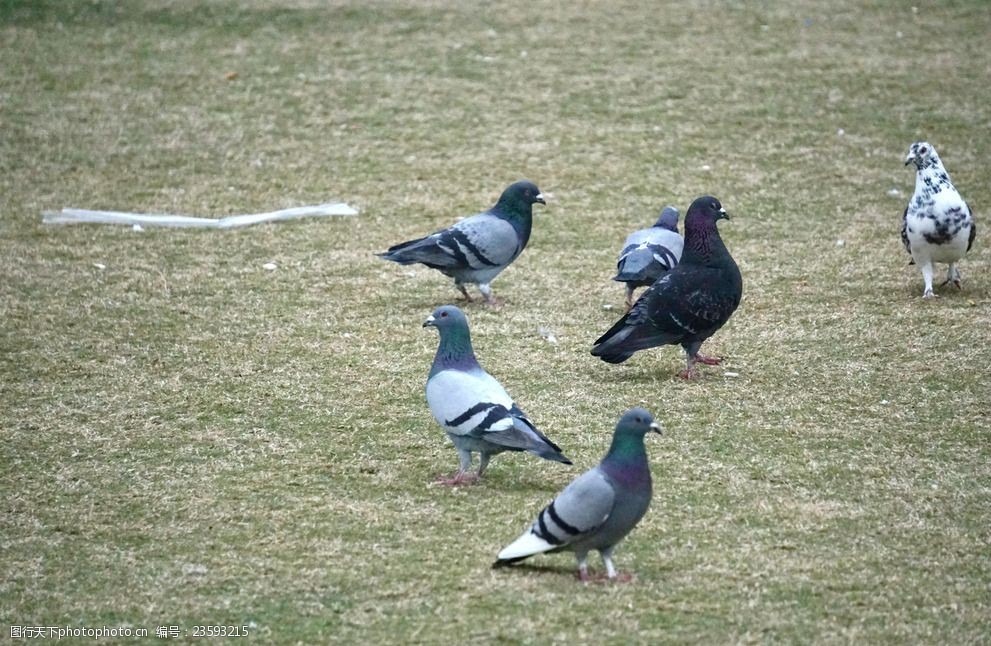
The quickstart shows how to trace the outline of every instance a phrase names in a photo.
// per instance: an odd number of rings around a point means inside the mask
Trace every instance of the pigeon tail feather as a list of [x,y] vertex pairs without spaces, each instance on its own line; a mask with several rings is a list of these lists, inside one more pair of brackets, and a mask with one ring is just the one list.
[[552,544],[536,535],[533,531],[528,530],[513,542],[502,550],[497,556],[497,563],[502,563],[507,564],[520,561],[534,555],[546,552],[554,549],[558,546]]
[[630,314],[635,312],[636,308],[621,319],[609,330],[595,341],[591,354],[598,357],[607,362],[617,364],[626,361],[637,351],[665,344],[678,342],[681,338],[676,335],[667,335],[659,337],[658,332],[649,326],[633,324],[629,322]]

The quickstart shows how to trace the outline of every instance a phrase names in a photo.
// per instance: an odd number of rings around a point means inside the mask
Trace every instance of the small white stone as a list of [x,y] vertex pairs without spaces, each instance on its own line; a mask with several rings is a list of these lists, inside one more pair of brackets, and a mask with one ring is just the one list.
[[739,377],[739,373],[727,371],[728,372],[724,372],[724,377],[734,378]]
[[900,190],[896,188],[891,188],[887,193],[888,195],[893,197],[897,197],[901,195],[901,191]]
[[602,307],[603,310],[609,311],[613,309],[614,309],[614,305],[610,304],[604,304]]
[[889,403],[889,401],[885,399],[882,399],[880,403],[882,404],[880,405],[888,405]]
[[264,270],[265,269],[271,271],[275,270],[277,268],[277,264],[273,262],[268,262],[263,265]]
[[845,131],[843,128],[839,128],[837,131],[837,135],[839,136],[843,136],[845,135]]
[[101,270],[105,269],[107,267],[102,263],[93,263],[93,266],[98,269]]
[[540,336],[553,345],[557,345],[557,340],[555,334],[548,328],[543,326],[539,326],[537,331]]
[[136,223],[132,226],[132,230],[136,232],[141,232],[144,230],[142,226],[141,225]]
[[701,170],[705,171],[709,171],[711,170],[711,166],[707,164],[705,164],[701,166]]
[[836,240],[836,246],[838,247],[842,247],[845,245],[845,241],[841,239],[837,239],[839,240]]

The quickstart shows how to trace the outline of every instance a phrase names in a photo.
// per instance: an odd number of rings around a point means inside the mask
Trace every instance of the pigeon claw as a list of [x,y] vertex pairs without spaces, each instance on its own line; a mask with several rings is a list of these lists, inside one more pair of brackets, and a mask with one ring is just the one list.
[[686,368],[678,373],[679,377],[685,380],[692,380],[697,374],[695,370]]
[[476,484],[480,479],[478,475],[461,472],[459,472],[450,477],[441,477],[436,480],[437,484],[441,484],[449,486],[458,486],[463,485]]
[[699,354],[694,358],[698,362],[707,365],[718,365],[722,363],[723,359],[720,357],[712,357]]

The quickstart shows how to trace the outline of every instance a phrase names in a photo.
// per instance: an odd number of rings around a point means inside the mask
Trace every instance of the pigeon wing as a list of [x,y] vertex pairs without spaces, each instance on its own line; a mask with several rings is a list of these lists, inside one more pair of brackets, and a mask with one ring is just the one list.
[[482,213],[467,218],[448,228],[418,239],[395,245],[379,256],[403,264],[420,263],[435,269],[481,269],[508,264],[518,253],[519,240],[511,224],[489,213]]
[[517,539],[500,552],[496,564],[512,563],[543,552],[562,549],[580,540],[591,536],[602,526],[612,513],[616,499],[615,490],[597,467],[581,475],[570,484],[546,507],[538,515],[532,526]]
[[427,402],[434,417],[450,434],[479,436],[483,433],[510,430],[515,426],[509,411],[514,405],[508,394],[498,381],[482,370],[469,372],[450,369],[437,372],[427,381]]
[[971,228],[969,236],[968,241],[967,251],[969,252],[976,238],[976,222],[973,216],[973,213],[970,209],[969,205],[964,204],[967,210],[971,217]]

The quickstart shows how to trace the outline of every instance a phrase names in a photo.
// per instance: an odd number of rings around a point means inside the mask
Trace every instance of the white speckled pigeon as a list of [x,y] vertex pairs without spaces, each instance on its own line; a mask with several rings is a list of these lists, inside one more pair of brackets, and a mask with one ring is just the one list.
[[470,283],[478,285],[479,290],[489,304],[496,304],[489,283],[518,257],[529,241],[532,224],[532,204],[537,203],[545,204],[544,198],[536,185],[528,181],[519,181],[509,186],[490,210],[463,219],[450,227],[427,236],[393,246],[378,256],[404,265],[421,263],[454,278],[455,284],[467,301],[472,301],[464,284]]
[[[459,457],[459,469],[452,478],[441,480],[446,484],[455,485],[474,481],[481,477],[491,456],[506,451],[527,451],[549,460],[572,464],[561,452],[560,448],[540,432],[511,398],[499,382],[481,368],[473,352],[467,319],[460,309],[451,304],[437,308],[422,325],[437,327],[440,337],[439,346],[428,377],[426,395],[431,413],[453,442]],[[477,475],[468,475],[474,451],[481,455]]]
[[657,221],[652,227],[636,231],[628,236],[625,241],[617,263],[617,273],[613,280],[626,283],[626,304],[627,310],[632,308],[634,301],[633,297],[635,289],[653,284],[658,278],[677,264],[681,256],[684,242],[678,230],[679,211],[672,206],[665,206]]
[[720,358],[699,355],[701,344],[723,326],[739,305],[742,295],[742,278],[738,267],[721,240],[716,222],[728,216],[717,199],[708,195],[694,200],[685,216],[685,246],[680,262],[643,293],[631,310],[595,342],[591,353],[610,363],[621,363],[640,350],[668,344],[681,344],[687,354],[687,367],[680,375],[688,380],[694,376],[694,365],[698,362],[713,365],[721,362]]
[[935,149],[928,142],[916,142],[911,145],[905,164],[914,164],[917,169],[915,191],[904,213],[901,234],[903,244],[921,270],[925,284],[923,298],[935,298],[932,286],[934,262],[948,263],[947,279],[942,284],[951,283],[961,288],[961,276],[955,265],[971,249],[976,235],[976,226],[969,208],[952,183]]
[[641,408],[634,408],[624,414],[616,426],[610,448],[600,464],[575,479],[542,511],[529,529],[499,553],[494,568],[520,561],[536,554],[569,550],[575,553],[581,580],[588,581],[587,556],[590,550],[600,551],[609,579],[616,578],[617,573],[612,560],[613,549],[635,526],[646,513],[652,497],[652,480],[644,444],[644,435],[650,431],[662,433],[649,412]]

